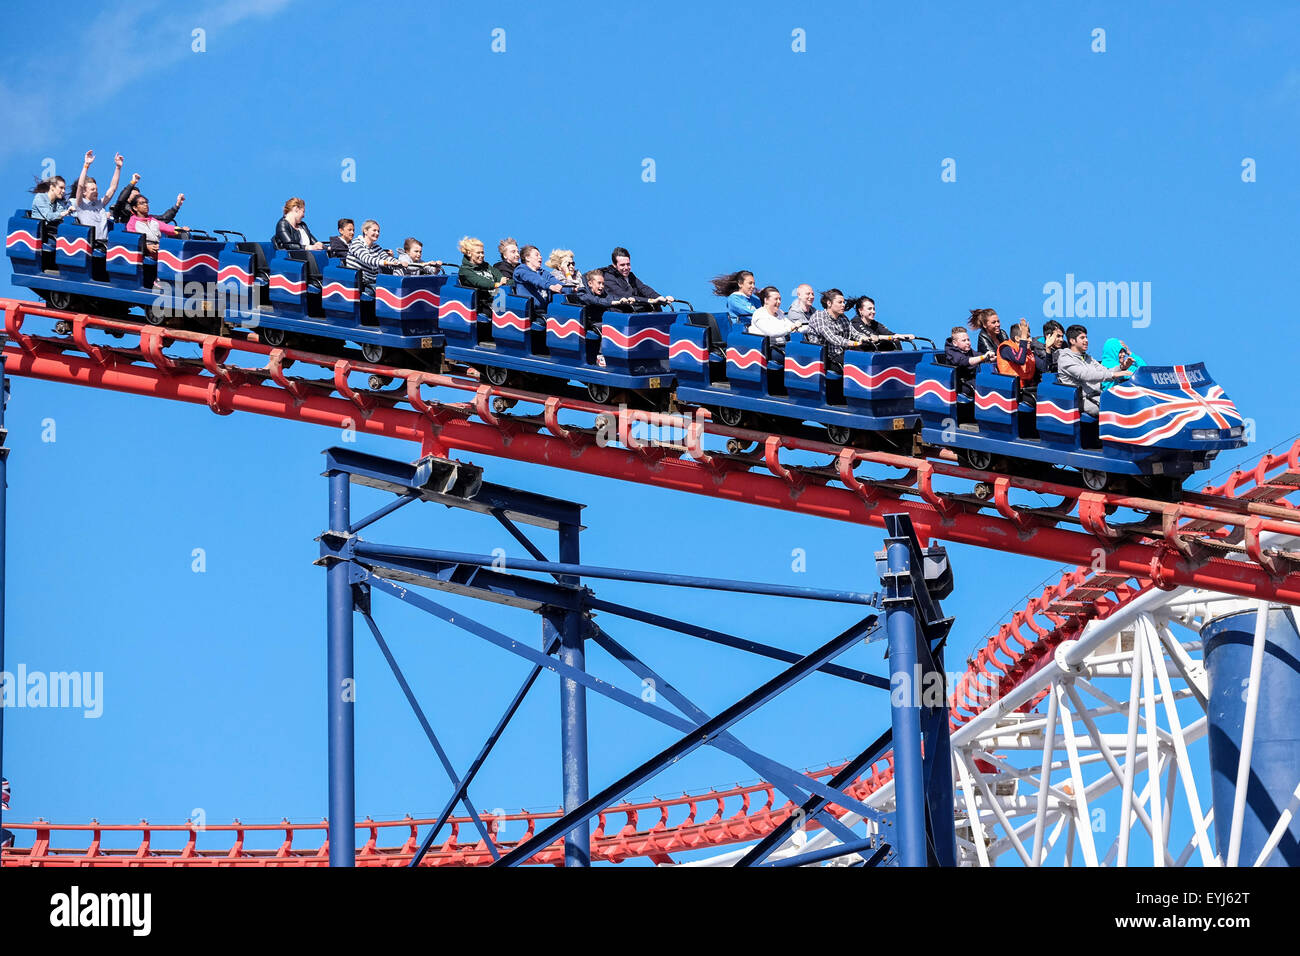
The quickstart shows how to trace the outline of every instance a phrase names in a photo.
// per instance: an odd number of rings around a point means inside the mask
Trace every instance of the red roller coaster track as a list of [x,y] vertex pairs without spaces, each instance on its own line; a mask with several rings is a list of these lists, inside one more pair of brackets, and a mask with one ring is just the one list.
[[[1172,503],[963,468],[947,461],[845,448],[810,440],[730,428],[703,419],[702,431],[756,447],[751,454],[729,454],[664,447],[618,447],[601,442],[597,428],[560,423],[560,414],[598,416],[612,411],[592,402],[489,386],[472,377],[395,368],[261,344],[253,339],[186,331],[54,310],[15,300],[2,300],[8,373],[202,405],[220,415],[245,411],[418,442],[422,453],[474,452],[850,522],[882,527],[885,513],[907,512],[919,535],[1079,565],[1018,613],[975,656],[958,689],[952,720],[956,727],[979,712],[993,684],[1004,695],[1093,617],[1105,617],[1147,588],[1185,586],[1294,604],[1300,603],[1300,554],[1264,548],[1259,537],[1267,531],[1300,538],[1300,512],[1285,497],[1300,486],[1300,441],[1282,455],[1266,455],[1255,469]],[[225,851],[198,850],[196,827],[36,824],[12,825],[37,831],[33,849],[5,852],[4,865],[325,865],[327,849],[293,849],[297,830],[323,830],[324,824],[207,827],[204,832],[233,832],[236,842]],[[609,808],[592,839],[592,858],[615,861],[641,855],[663,863],[675,852],[753,841],[781,822],[792,806],[775,807],[770,783]],[[370,836],[358,853],[358,863],[389,866],[411,859],[418,819],[358,823]],[[490,860],[486,845],[456,843],[455,833],[427,857],[432,865],[469,865]],[[99,848],[103,831],[142,831],[142,844],[127,852]],[[277,850],[244,849],[244,832],[270,829],[286,834]],[[854,795],[864,798],[892,776],[887,760],[856,781]],[[69,335],[33,334],[22,328],[28,317],[69,321]],[[53,833],[93,833],[91,845],[73,850],[49,846]],[[185,849],[151,849],[151,832],[188,832]],[[394,390],[356,388],[353,375],[378,375],[402,383]],[[1011,501],[1012,492],[1061,497],[1056,507],[1028,507]],[[557,813],[519,813],[499,822],[524,824],[526,835]],[[91,330],[138,337],[137,347],[91,342]],[[823,466],[803,466],[781,461],[783,451],[827,456]],[[378,834],[396,827],[410,832],[403,842],[379,848]],[[425,388],[465,392],[465,401],[433,400]],[[938,490],[938,480],[965,483],[983,494]],[[1137,514],[1137,521],[1113,525],[1108,517],[1121,507]],[[167,354],[172,343],[189,343],[200,359]],[[862,465],[899,474],[870,479],[855,472]],[[536,856],[535,862],[561,862],[559,844]],[[717,800],[712,819],[697,823],[696,808]],[[612,835],[605,826],[609,814],[624,814],[625,824]],[[254,357],[252,366],[229,362],[235,351]],[[289,366],[315,370],[316,378],[286,374]],[[751,795],[767,794],[762,808],[750,810]],[[723,816],[728,799],[741,804],[732,816]],[[506,413],[519,406],[537,408],[533,414]],[[1089,569],[1104,554],[1104,573]],[[642,831],[640,819],[658,820]]]

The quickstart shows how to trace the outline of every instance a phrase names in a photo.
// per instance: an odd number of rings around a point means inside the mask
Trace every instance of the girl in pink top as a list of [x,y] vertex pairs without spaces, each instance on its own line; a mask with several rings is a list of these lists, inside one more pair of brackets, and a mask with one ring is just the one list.
[[188,230],[182,227],[176,227],[170,222],[149,215],[149,201],[142,193],[133,198],[132,205],[134,213],[127,223],[128,231],[146,235],[146,248],[149,254],[156,256],[161,235],[188,235]]

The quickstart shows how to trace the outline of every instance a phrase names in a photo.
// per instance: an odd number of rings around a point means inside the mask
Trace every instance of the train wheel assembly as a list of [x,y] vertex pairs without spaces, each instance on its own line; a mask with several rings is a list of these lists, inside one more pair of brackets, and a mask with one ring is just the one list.
[[68,292],[62,291],[49,291],[46,295],[47,302],[51,308],[63,311],[69,311],[74,309],[74,296]]
[[1101,471],[1090,469],[1079,469],[1080,476],[1085,487],[1090,491],[1099,492],[1105,491],[1110,481],[1110,476],[1106,473]]
[[974,470],[983,471],[991,470],[993,463],[993,456],[991,452],[972,449],[959,449],[957,453],[959,463],[966,467]]
[[712,410],[714,418],[723,425],[729,427],[741,427],[745,420],[745,413],[742,409],[737,409],[725,406],[715,406]]
[[826,430],[827,437],[832,444],[839,446],[849,445],[852,441],[853,437],[853,430],[847,426],[839,425],[827,425]]
[[506,386],[510,378],[510,370],[495,366],[483,366],[481,370],[482,378],[489,384],[498,387]]

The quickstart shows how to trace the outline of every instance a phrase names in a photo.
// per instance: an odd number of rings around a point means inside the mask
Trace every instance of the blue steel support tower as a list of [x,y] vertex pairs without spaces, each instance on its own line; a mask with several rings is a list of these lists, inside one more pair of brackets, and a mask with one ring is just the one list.
[[[6,533],[7,463],[9,449],[7,445],[7,429],[4,424],[4,412],[9,396],[9,382],[5,367],[6,358],[2,350],[4,340],[0,337],[0,673],[5,673],[5,567]],[[0,778],[3,778],[4,707],[0,705]],[[3,801],[0,799],[0,833],[3,833]]]
[[943,616],[938,601],[951,593],[953,580],[945,548],[922,549],[906,514],[886,515],[885,550],[876,555],[884,596],[890,667],[896,818],[900,863],[904,866],[956,866],[956,852],[946,679],[943,668],[943,648],[953,620]]
[[[447,775],[452,791],[408,865],[420,866],[456,806],[461,804],[496,865],[515,866],[541,855],[570,867],[590,865],[592,817],[699,747],[709,746],[736,757],[802,807],[741,858],[738,865],[798,866],[846,858],[860,866],[884,863],[951,864],[955,857],[941,645],[952,620],[941,617],[937,601],[951,591],[951,574],[943,548],[922,549],[906,516],[891,516],[881,574],[889,599],[863,592],[720,579],[580,564],[581,505],[485,482],[478,467],[433,456],[406,464],[335,447],[326,452],[330,499],[329,529],[321,535],[319,564],[327,568],[330,863],[340,867],[354,864],[353,614],[360,613]],[[399,600],[533,665],[467,770],[453,765],[370,611],[373,593]],[[741,743],[732,727],[812,673],[880,690],[913,673],[919,689],[931,688],[938,670],[937,700],[923,696],[917,707],[895,709],[893,730],[880,735],[828,782],[803,773]],[[563,808],[559,818],[514,844],[499,844],[470,799],[469,787],[537,678],[546,670],[559,677]],[[866,616],[812,651],[787,650],[597,597],[584,581],[596,578],[858,605]],[[632,620],[779,662],[783,670],[712,716],[592,619],[592,611]],[[412,501],[432,502],[494,517],[531,556],[525,559],[386,544],[363,538],[359,532]],[[681,737],[595,794],[589,794],[586,697],[589,690],[670,727]],[[542,618],[542,647],[538,649],[425,596],[426,591],[440,591],[532,611]],[[863,770],[886,753],[896,739],[898,827],[891,836],[892,816],[862,802],[849,789]],[[834,663],[835,658],[880,632],[880,607],[889,619],[891,679]],[[586,671],[586,642],[591,641],[642,682],[653,681],[659,700],[594,677]],[[838,842],[770,861],[766,859],[797,827],[816,824]],[[352,519],[349,487],[355,483],[388,492],[396,498],[361,519]],[[560,560],[552,562],[521,528],[521,523],[557,532]]]

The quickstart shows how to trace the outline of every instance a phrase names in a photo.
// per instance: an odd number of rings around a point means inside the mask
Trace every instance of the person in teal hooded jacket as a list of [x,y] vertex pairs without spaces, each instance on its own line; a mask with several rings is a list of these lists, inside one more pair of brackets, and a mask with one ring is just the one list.
[[[1104,346],[1101,362],[1104,367],[1109,368],[1136,369],[1146,365],[1145,361],[1139,356],[1130,352],[1127,346],[1122,340],[1113,337],[1107,339]],[[1101,383],[1101,387],[1103,391],[1115,385],[1115,380],[1109,380]]]

